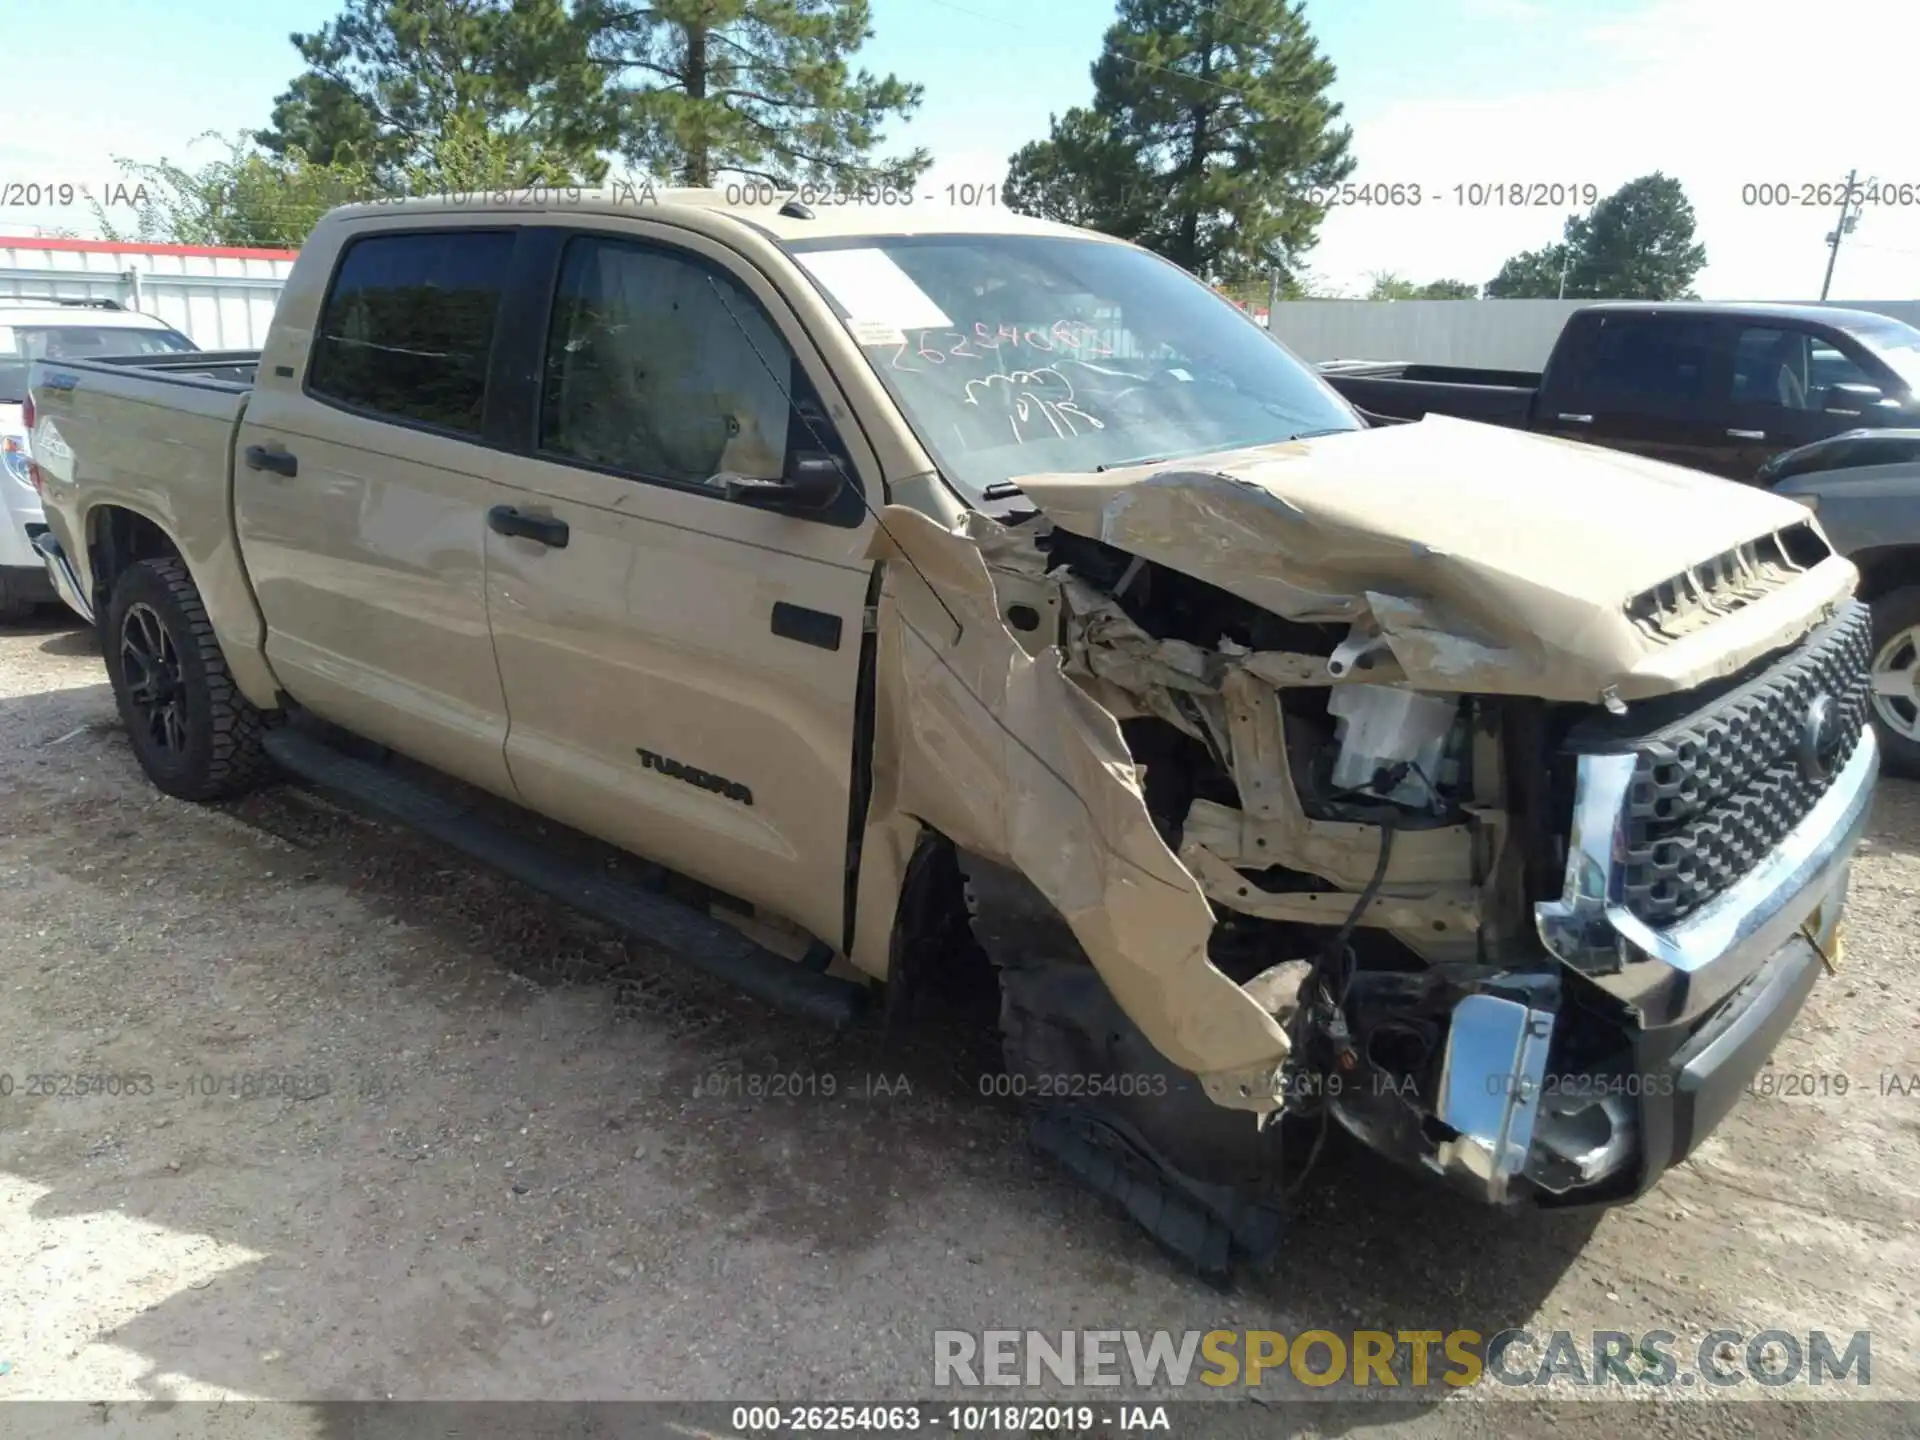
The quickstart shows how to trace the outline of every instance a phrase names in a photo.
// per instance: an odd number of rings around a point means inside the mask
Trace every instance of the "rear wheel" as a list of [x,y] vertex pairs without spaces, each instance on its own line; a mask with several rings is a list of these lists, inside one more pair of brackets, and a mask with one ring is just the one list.
[[1910,586],[1881,595],[1870,604],[1874,622],[1872,678],[1874,719],[1879,732],[1885,766],[1890,772],[1920,779],[1920,586]]
[[272,769],[261,745],[264,717],[236,688],[194,583],[181,560],[169,557],[141,561],[129,567],[116,582],[105,619],[103,650],[119,711],[142,769],[158,788],[179,798],[201,801],[230,797],[255,787]]

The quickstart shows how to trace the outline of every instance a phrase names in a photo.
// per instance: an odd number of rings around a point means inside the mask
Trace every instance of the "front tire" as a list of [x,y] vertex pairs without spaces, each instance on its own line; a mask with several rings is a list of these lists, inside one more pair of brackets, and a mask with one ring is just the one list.
[[179,798],[202,802],[235,796],[256,787],[270,772],[271,764],[261,747],[265,719],[234,683],[194,582],[180,559],[169,557],[141,561],[127,568],[115,584],[103,627],[103,650],[118,709],[142,769],[157,788]]
[[1870,602],[1873,622],[1873,680],[1872,715],[1879,734],[1884,768],[1892,773],[1920,780],[1920,586],[1909,586],[1886,593]]

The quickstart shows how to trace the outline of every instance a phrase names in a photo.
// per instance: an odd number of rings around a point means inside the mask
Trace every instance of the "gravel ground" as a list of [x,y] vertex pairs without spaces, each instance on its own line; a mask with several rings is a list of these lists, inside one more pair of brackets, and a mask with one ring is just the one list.
[[[979,1093],[978,1046],[963,1034],[831,1037],[763,1009],[415,837],[354,817],[288,785],[215,809],[173,802],[145,784],[119,731],[92,637],[49,621],[0,633],[0,1070],[14,1079],[0,1106],[0,1399],[891,1398],[932,1395],[933,1329],[1566,1329],[1872,1331],[1872,1396],[1918,1398],[1920,1097],[1888,1093],[1884,1075],[1920,1076],[1920,786],[1883,781],[1872,838],[1855,873],[1846,967],[1821,985],[1774,1061],[1827,1093],[1749,1097],[1716,1136],[1637,1206],[1596,1216],[1497,1216],[1331,1146],[1279,1267],[1224,1294],[1202,1285],[1026,1149],[1020,1115]],[[1418,1406],[1323,1406],[1315,1431],[1472,1435],[1536,1430],[1538,1394],[1487,1387]],[[1673,1400],[1593,1410],[1582,1434],[1754,1433],[1759,1410]],[[1221,1425],[1276,1434],[1272,1403],[1310,1393],[1271,1378],[1257,1395],[1213,1408]],[[29,1075],[149,1075],[133,1095],[27,1095]],[[1818,1433],[1889,1433],[1892,1412],[1824,1405]],[[797,1076],[802,1094],[753,1095],[767,1076]]]

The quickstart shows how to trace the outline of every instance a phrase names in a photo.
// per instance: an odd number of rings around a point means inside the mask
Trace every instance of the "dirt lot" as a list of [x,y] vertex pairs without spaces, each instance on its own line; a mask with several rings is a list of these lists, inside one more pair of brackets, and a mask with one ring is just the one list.
[[[1920,1097],[1882,1094],[1882,1074],[1920,1074],[1920,787],[1883,782],[1873,839],[1855,875],[1848,965],[1822,983],[1775,1064],[1851,1082],[1844,1096],[1749,1098],[1711,1143],[1637,1207],[1596,1217],[1494,1216],[1333,1147],[1308,1194],[1287,1259],[1227,1295],[1203,1286],[1027,1150],[1018,1114],[987,1098],[962,1036],[830,1038],[736,997],[430,845],[283,786],[227,808],[193,808],[149,789],[121,738],[91,636],[52,623],[0,633],[0,1066],[13,1085],[0,1108],[0,1398],[877,1398],[931,1395],[933,1329],[1395,1328],[1872,1331],[1872,1395],[1920,1398]],[[1461,1400],[1377,1419],[1409,1434],[1485,1434],[1493,1408]],[[28,1096],[29,1075],[152,1076],[137,1094]],[[1728,1407],[1664,1404],[1630,1433],[1721,1430]],[[805,1075],[808,1093],[770,1101],[747,1093],[770,1075]],[[1248,1433],[1273,1433],[1261,1403],[1240,1400]]]

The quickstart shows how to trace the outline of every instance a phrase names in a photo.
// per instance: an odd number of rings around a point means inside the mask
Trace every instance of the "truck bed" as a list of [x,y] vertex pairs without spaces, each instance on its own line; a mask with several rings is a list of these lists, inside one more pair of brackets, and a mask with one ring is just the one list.
[[[259,620],[240,562],[230,516],[236,434],[248,403],[259,352],[232,351],[33,362],[28,381],[36,412],[35,459],[45,478],[49,524],[76,577],[90,575],[91,511],[107,506],[143,518],[172,539],[197,578],[222,646],[232,654],[259,647]],[[84,484],[88,507],[65,524],[57,523],[60,505]]]
[[49,376],[66,371],[140,372],[143,376],[197,386],[208,383],[220,389],[251,389],[261,352],[257,350],[231,350],[100,357],[96,359],[40,361],[33,382],[44,384]]
[[1434,413],[1519,428],[1526,428],[1541,378],[1539,373],[1382,362],[1333,361],[1319,367],[1326,381],[1362,411],[1412,421]]

